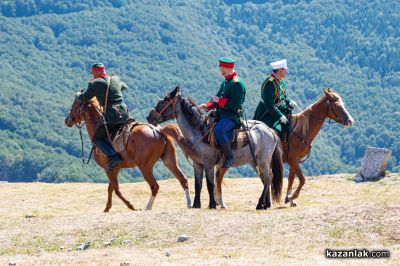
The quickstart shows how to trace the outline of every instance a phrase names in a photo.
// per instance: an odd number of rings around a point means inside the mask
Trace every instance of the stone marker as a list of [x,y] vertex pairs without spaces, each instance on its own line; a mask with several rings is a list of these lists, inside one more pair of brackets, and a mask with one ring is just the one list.
[[389,162],[391,158],[392,151],[388,149],[382,148],[371,147],[367,147],[361,166],[361,170],[357,174],[355,178],[356,182],[366,181],[376,179],[384,176]]

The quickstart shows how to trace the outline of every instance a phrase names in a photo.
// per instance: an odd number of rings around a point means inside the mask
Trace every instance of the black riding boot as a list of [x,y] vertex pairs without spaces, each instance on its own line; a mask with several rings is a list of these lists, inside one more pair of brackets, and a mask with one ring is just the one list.
[[96,141],[95,144],[108,158],[109,159],[108,164],[108,171],[109,171],[115,168],[121,160],[119,154],[115,152],[115,151],[112,146],[108,143],[104,141]]
[[230,142],[228,141],[223,144],[219,145],[221,146],[221,149],[225,156],[225,160],[223,163],[222,168],[228,168],[232,166],[234,162],[231,146]]

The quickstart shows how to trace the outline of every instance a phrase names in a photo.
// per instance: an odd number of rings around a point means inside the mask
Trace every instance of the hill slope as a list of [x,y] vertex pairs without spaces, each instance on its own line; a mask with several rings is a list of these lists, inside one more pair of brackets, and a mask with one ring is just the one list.
[[[400,174],[392,174],[377,182],[355,184],[353,180],[354,174],[310,177],[298,201],[299,207],[293,208],[275,205],[269,211],[256,211],[255,206],[262,189],[261,181],[254,179],[226,179],[226,186],[223,190],[225,202],[228,206],[227,210],[185,209],[185,200],[183,191],[176,180],[161,181],[159,194],[154,202],[154,210],[131,212],[116,196],[110,214],[101,214],[106,202],[106,184],[46,184],[40,183],[0,184],[4,199],[0,214],[0,263],[5,264],[11,261],[18,265],[33,264],[81,265],[94,264],[104,265],[119,264],[124,261],[132,265],[155,264],[213,265],[220,264],[239,265],[270,264],[277,265],[297,264],[305,265],[336,264],[344,261],[330,260],[325,259],[325,249],[345,249],[390,250],[390,259],[367,259],[345,260],[353,265],[398,265],[400,261],[400,233],[398,225]],[[122,184],[121,191],[136,208],[145,208],[150,192],[147,183]],[[76,246],[90,241],[90,247],[83,251],[77,251]],[[184,243],[177,242],[177,238],[185,233],[190,239]],[[202,200],[205,204],[209,198],[204,191]],[[104,245],[113,238],[111,245]],[[189,186],[194,187],[192,178]]]
[[[322,93],[322,87],[331,87],[343,97],[348,109],[357,121],[354,128],[345,131],[338,125],[325,125],[316,140],[310,159],[303,164],[306,174],[330,173],[357,170],[367,145],[393,149],[393,158],[388,168],[393,171],[399,170],[400,144],[397,104],[400,100],[399,29],[400,22],[398,1],[360,1],[356,3],[345,1],[288,1],[268,3],[261,1],[136,1],[123,0],[93,1],[3,1],[0,5],[0,57],[2,62],[0,69],[3,79],[0,95],[0,177],[12,181],[106,181],[105,174],[96,167],[80,167],[80,146],[78,133],[64,127],[63,120],[73,99],[74,92],[85,88],[90,77],[88,73],[91,62],[103,61],[111,71],[120,74],[130,87],[125,96],[133,115],[143,121],[156,100],[178,84],[199,103],[205,101],[216,92],[220,81],[216,61],[220,55],[229,55],[238,59],[237,69],[247,85],[246,114],[251,118],[259,99],[260,85],[268,73],[268,62],[282,58],[288,58],[290,71],[287,81],[290,96],[303,108],[317,100]],[[141,180],[141,175],[137,169],[122,172],[121,180]],[[231,170],[231,175],[253,176],[253,171],[246,167]],[[157,166],[156,177],[165,178],[169,176],[163,166]],[[180,162],[188,175],[192,175],[191,166],[181,158]],[[89,150],[88,139],[85,148]]]

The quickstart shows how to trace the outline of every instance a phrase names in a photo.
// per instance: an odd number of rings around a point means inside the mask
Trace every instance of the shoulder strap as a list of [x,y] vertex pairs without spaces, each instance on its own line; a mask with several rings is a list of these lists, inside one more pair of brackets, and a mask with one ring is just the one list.
[[106,113],[107,106],[108,96],[110,84],[110,79],[112,79],[108,76],[106,76],[107,82],[107,86],[105,100],[104,113]]

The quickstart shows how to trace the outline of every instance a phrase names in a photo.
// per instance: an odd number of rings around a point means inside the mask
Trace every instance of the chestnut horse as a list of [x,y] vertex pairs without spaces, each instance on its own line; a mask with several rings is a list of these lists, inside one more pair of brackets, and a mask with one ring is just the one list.
[[[292,125],[293,129],[288,142],[282,142],[284,153],[284,162],[288,162],[289,166],[288,185],[285,203],[290,202],[290,206],[294,207],[298,205],[294,200],[298,197],[301,190],[305,183],[305,178],[300,167],[302,160],[308,156],[312,147],[312,142],[319,132],[326,118],[331,119],[347,128],[352,126],[354,124],[354,120],[345,107],[343,101],[339,95],[329,88],[323,90],[325,95],[301,112],[292,116]],[[296,174],[299,178],[299,185],[292,195],[292,187]]]
[[[163,129],[157,128],[147,124],[141,124],[134,127],[131,131],[126,148],[120,155],[122,160],[118,167],[108,172],[108,158],[101,153],[97,152],[95,146],[94,158],[98,165],[102,167],[105,171],[109,180],[108,193],[108,199],[104,212],[108,212],[112,206],[112,194],[115,190],[116,195],[124,202],[129,209],[135,210],[132,204],[124,198],[120,191],[117,177],[121,168],[132,168],[138,166],[144,178],[149,185],[151,190],[151,196],[146,208],[147,210],[151,209],[159,189],[159,186],[153,174],[153,168],[156,162],[161,158],[165,165],[179,181],[184,190],[186,195],[187,207],[190,208],[191,202],[188,186],[188,180],[179,167],[177,163],[176,152],[174,141],[170,137],[163,133]],[[90,138],[93,138],[94,131],[100,119],[101,108],[99,103],[95,97],[87,103],[82,103],[77,100],[73,102],[71,109],[65,120],[66,126],[71,127],[84,121]]]

